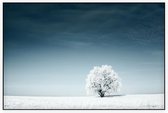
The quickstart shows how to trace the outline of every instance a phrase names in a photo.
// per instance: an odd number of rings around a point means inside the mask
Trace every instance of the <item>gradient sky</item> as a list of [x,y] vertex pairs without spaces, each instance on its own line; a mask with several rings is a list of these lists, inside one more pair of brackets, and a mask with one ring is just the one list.
[[120,93],[125,94],[152,93],[164,93],[164,4],[41,4],[21,4],[3,3],[4,33],[4,85],[5,95],[21,95],[58,96],[79,96],[86,95],[85,88],[85,79],[90,70],[95,66],[100,66],[106,64],[111,65],[121,78],[123,86]]

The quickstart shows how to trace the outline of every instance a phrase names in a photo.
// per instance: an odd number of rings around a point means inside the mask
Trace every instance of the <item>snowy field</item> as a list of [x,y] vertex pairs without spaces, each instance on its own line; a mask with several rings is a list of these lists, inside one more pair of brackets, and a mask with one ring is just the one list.
[[132,95],[104,97],[103,98],[97,97],[53,97],[41,97],[15,96],[5,96],[4,99],[4,109],[164,109],[164,95],[162,94],[145,94],[141,95]]

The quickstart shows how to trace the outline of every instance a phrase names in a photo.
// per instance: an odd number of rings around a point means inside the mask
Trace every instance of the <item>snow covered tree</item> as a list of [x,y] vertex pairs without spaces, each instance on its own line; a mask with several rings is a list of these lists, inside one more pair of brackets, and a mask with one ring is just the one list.
[[103,66],[98,67],[100,66],[95,66],[90,72],[87,77],[86,82],[86,88],[87,94],[97,94],[101,97],[103,97],[108,94],[110,95],[111,94],[114,92],[116,92],[120,90],[121,85],[120,80],[117,74],[112,68],[112,66],[108,65],[101,65]]

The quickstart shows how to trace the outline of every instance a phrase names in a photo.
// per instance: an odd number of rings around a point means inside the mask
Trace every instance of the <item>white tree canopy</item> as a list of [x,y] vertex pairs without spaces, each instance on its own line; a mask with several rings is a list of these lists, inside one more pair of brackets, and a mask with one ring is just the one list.
[[112,66],[108,65],[101,65],[103,66],[98,67],[100,66],[95,66],[90,72],[87,77],[86,82],[86,88],[87,94],[97,94],[102,97],[106,96],[104,95],[109,95],[120,90],[121,85],[120,80],[117,74],[112,68]]

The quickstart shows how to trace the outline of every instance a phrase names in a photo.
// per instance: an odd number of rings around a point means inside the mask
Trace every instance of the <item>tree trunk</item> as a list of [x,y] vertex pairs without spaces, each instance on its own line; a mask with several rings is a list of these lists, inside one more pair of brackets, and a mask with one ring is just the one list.
[[100,97],[104,97],[104,93],[101,93]]
[[104,92],[101,91],[103,90],[99,90],[98,93],[100,97],[104,97]]

